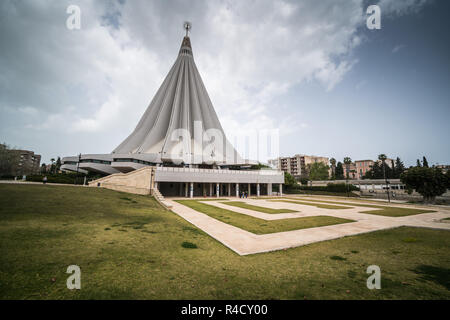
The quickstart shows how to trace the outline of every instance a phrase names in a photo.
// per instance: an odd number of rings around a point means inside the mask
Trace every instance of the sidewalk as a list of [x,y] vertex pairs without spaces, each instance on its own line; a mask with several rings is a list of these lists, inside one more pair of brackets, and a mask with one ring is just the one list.
[[[243,199],[239,200],[249,204],[262,206],[277,209],[283,208],[297,210],[299,213],[277,214],[268,214],[246,209],[228,206],[217,201],[209,201],[204,203],[262,219],[269,220],[297,218],[303,216],[325,215],[347,219],[356,220],[356,222],[290,231],[263,235],[257,235],[212,218],[174,201],[174,199],[165,198],[172,206],[172,211],[199,228],[240,255],[245,255],[266,252],[300,246],[322,241],[329,240],[381,230],[406,226],[450,230],[450,223],[439,222],[439,220],[450,217],[450,212],[437,210],[433,213],[427,213],[402,217],[390,217],[360,213],[358,211],[370,211],[370,208],[353,206],[355,208],[337,210],[320,208],[304,205],[263,200]],[[229,200],[236,200],[234,197]]]

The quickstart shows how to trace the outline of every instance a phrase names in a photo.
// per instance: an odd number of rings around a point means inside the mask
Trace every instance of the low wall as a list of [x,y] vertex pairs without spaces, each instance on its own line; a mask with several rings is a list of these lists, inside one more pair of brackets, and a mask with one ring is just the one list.
[[151,194],[152,173],[153,167],[146,167],[144,168],[127,173],[118,173],[114,174],[89,182],[89,187],[101,187],[113,190],[137,194],[146,195]]

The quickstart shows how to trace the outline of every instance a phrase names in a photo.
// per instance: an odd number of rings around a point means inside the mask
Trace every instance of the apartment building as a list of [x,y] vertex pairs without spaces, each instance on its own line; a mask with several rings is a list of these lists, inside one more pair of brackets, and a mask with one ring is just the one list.
[[[350,172],[349,177],[353,179],[362,179],[366,172],[371,170],[371,168],[374,164],[375,162],[374,160],[356,160],[351,166],[351,167],[350,171],[355,170],[354,174]],[[393,164],[394,160],[389,158],[388,157],[385,161],[386,165],[392,169]],[[376,163],[377,162],[380,166],[382,162],[381,160],[377,160]],[[346,176],[346,169],[344,164],[344,176]]]
[[373,160],[356,160],[354,163],[355,169],[356,171],[355,178],[359,180],[360,179],[365,175],[367,171],[370,171],[372,166],[373,166],[374,162]]
[[4,161],[8,162],[8,165],[3,168],[7,171],[0,173],[6,175],[24,175],[35,174],[39,172],[40,167],[41,155],[34,154],[34,152],[27,150],[7,149],[3,146],[4,157]]
[[273,160],[269,160],[270,165],[275,168],[291,174],[296,178],[299,178],[307,176],[307,168],[309,164],[320,162],[324,163],[325,165],[329,165],[329,159],[326,157],[303,155],[298,154],[291,157],[281,157]]

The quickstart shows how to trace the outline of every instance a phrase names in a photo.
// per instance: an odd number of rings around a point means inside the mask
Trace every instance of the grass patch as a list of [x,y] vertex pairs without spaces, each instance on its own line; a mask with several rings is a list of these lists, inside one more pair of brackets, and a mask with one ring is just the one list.
[[[151,197],[130,195],[100,188],[81,188],[58,186],[0,185],[0,299],[181,299],[303,299],[422,299],[450,299],[449,277],[450,273],[450,231],[421,228],[397,228],[326,241],[291,249],[246,256],[238,255],[203,232],[193,233],[194,226],[162,207]],[[367,279],[366,267],[373,264],[380,265],[382,273],[382,290],[368,290],[365,284]],[[67,290],[67,266],[72,264],[80,265],[82,272],[82,290]],[[153,219],[141,229],[126,228],[129,232],[118,232],[117,226],[135,221],[146,221],[147,217]],[[202,249],[190,250],[183,248],[181,244],[189,239]],[[334,255],[342,255],[347,261],[334,261],[329,258]],[[421,240],[412,244],[401,241],[407,237]],[[125,196],[135,199],[138,203],[134,204],[119,198]],[[353,250],[360,253],[343,255]],[[108,233],[103,230],[107,227],[113,228]]]
[[380,210],[362,211],[359,212],[362,213],[378,215],[394,217],[399,217],[427,213],[436,212],[432,210],[427,210],[408,208],[404,208],[387,206],[383,206],[364,203],[358,203],[342,202],[322,200],[308,199],[309,202],[327,203],[332,204],[347,205],[351,205],[361,207],[374,208]]
[[220,202],[227,205],[228,205],[242,208],[265,213],[272,214],[285,213],[289,213],[298,212],[298,211],[287,209],[278,209],[268,208],[260,206],[251,205],[240,201],[227,201],[225,202]]
[[312,206],[314,206],[318,208],[329,209],[350,209],[354,207],[344,206],[339,206],[326,204],[322,204],[309,202],[302,201],[286,200],[270,200],[268,201],[279,202],[283,202],[297,204]]
[[196,200],[175,200],[178,202],[195,210],[206,214],[211,217],[226,223],[248,231],[257,234],[265,234],[295,230],[344,223],[352,222],[354,221],[345,219],[327,216],[323,216],[303,217],[268,221],[236,212],[203,203]]

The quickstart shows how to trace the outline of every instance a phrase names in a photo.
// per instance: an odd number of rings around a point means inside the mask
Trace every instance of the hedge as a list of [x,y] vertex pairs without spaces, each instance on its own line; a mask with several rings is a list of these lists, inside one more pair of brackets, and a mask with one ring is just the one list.
[[359,188],[351,184],[346,185],[348,184],[343,183],[337,184],[328,183],[327,186],[302,186],[298,185],[292,188],[287,188],[292,191],[298,190],[311,191],[333,192],[336,193],[345,193],[348,191],[359,191]]

